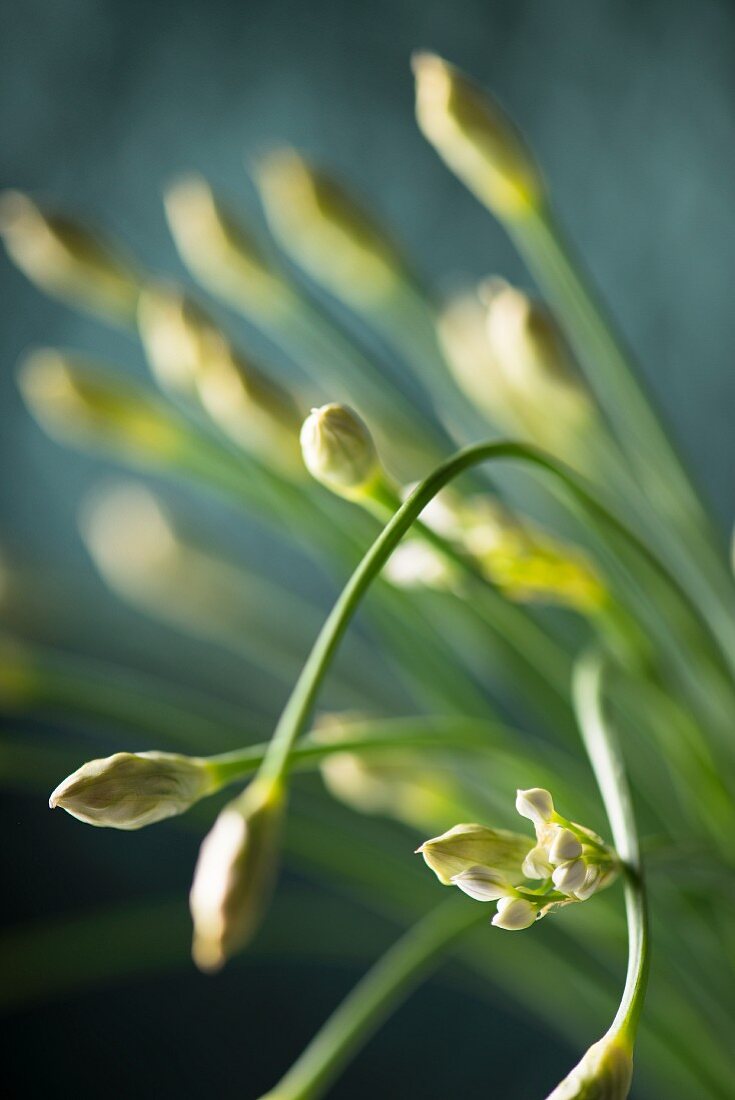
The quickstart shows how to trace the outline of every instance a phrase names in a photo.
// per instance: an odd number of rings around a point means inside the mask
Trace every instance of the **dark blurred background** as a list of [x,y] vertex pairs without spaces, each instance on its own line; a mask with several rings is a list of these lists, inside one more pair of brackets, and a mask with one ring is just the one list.
[[[415,46],[433,48],[493,88],[527,132],[548,176],[560,214],[631,344],[726,532],[733,513],[735,311],[731,304],[735,224],[731,211],[735,158],[735,11],[729,3],[701,0],[519,2],[515,0],[376,0],[360,3],[232,0],[29,0],[3,6],[0,40],[0,184],[30,191],[106,227],[152,270],[184,277],[162,216],[161,189],[177,172],[195,168],[258,217],[243,161],[275,142],[291,143],[339,172],[396,231],[435,286],[494,272],[528,282],[503,232],[446,171],[414,127],[408,57]],[[301,937],[319,949],[319,926],[290,925],[287,904],[278,907],[276,921],[295,958],[277,946],[211,980],[178,963],[189,935],[184,900],[198,833],[166,826],[135,837],[89,830],[45,809],[44,800],[18,791],[4,796],[2,814],[3,958],[20,960],[12,974],[14,1011],[2,1029],[4,1075],[13,1096],[196,1095],[255,1097],[276,1078],[394,930],[335,897],[351,951],[331,951],[326,930],[315,962],[298,956]],[[92,571],[75,529],[78,502],[104,465],[58,447],[39,432],[21,405],[12,377],[16,360],[32,344],[79,348],[144,374],[141,352],[129,339],[43,298],[0,257],[0,541],[12,559],[46,578],[30,599],[27,629],[46,640],[173,676],[184,659],[206,686],[232,679],[236,660],[160,632],[114,602]],[[489,1004],[460,990],[449,973],[418,992],[336,1086],[334,1096],[496,1094],[537,1100],[570,1062],[572,1052],[498,997]],[[103,985],[34,1003],[32,967],[24,996],[24,926],[49,927],[48,957],[57,951],[51,927],[60,916],[73,924],[63,952],[72,975],[77,957],[100,956]],[[116,944],[114,923],[94,918],[119,903],[149,905],[159,952],[152,976],[145,976],[146,940]],[[317,896],[322,889],[291,877],[288,890]],[[255,535],[247,535],[250,556],[266,553]],[[222,537],[235,546],[240,536],[222,522]],[[264,727],[281,700],[258,716]]]

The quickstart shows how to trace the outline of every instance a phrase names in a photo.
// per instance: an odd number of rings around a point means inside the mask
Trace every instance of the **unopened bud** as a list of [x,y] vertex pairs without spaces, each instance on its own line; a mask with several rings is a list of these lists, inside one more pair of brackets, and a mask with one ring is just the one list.
[[633,1071],[633,1064],[629,1046],[620,1039],[605,1037],[590,1047],[580,1062],[549,1096],[546,1100],[626,1100],[629,1094]]
[[193,955],[196,964],[204,971],[216,971],[238,950],[245,945],[256,931],[273,885],[277,861],[279,836],[284,804],[284,792],[281,783],[255,778],[241,796],[223,809],[202,844],[190,895],[190,906],[194,924]]
[[485,205],[501,218],[517,218],[543,202],[543,187],[539,172],[521,135],[497,102],[454,67],[436,55],[419,52],[412,61],[416,82],[416,111],[419,127],[448,166],[476,196]]
[[165,194],[165,208],[170,229],[182,260],[202,285],[216,295],[221,296],[238,308],[269,313],[278,308],[284,289],[282,281],[274,271],[258,244],[245,228],[221,203],[205,180],[191,175],[170,187]]
[[521,865],[528,848],[528,840],[524,836],[503,830],[494,830],[475,823],[457,825],[441,835],[426,841],[417,850],[444,885],[452,885],[456,876],[479,867],[499,873],[507,882],[514,884],[522,879]]
[[208,315],[188,296],[178,291],[155,287],[146,289],[140,300],[139,326],[151,367],[162,388],[198,396],[206,411],[222,431],[248,452],[259,454],[289,474],[303,471],[298,439],[302,416],[297,404],[286,390],[236,350]]
[[139,279],[131,264],[113,248],[70,219],[45,211],[26,195],[14,190],[0,195],[0,231],[10,256],[29,279],[47,293],[116,320],[130,321],[134,315],[139,288]]
[[566,894],[573,895],[585,883],[587,868],[584,860],[577,858],[561,864],[554,869],[552,876],[553,882],[557,889]]
[[109,757],[88,762],[64,780],[51,794],[49,804],[51,808],[61,807],[77,819],[94,826],[134,830],[184,812],[197,801],[214,790],[216,785],[213,774],[203,759],[162,752],[146,752],[138,753],[120,752]]
[[500,873],[490,868],[479,866],[473,867],[452,877],[452,883],[474,900],[485,902],[495,901],[508,895],[512,888]]
[[312,410],[302,426],[300,440],[305,465],[313,477],[338,494],[351,498],[359,497],[368,491],[381,475],[381,468],[373,439],[364,421],[348,406],[337,404],[328,404]]
[[111,371],[51,349],[31,353],[20,366],[18,378],[21,393],[31,412],[45,430],[56,439],[83,446],[95,446],[124,452],[127,457],[169,463],[181,456],[182,437],[165,409],[138,387],[119,378]]
[[534,825],[540,825],[549,821],[555,812],[551,794],[546,789],[536,788],[524,790],[517,790],[515,806],[518,813],[523,817],[531,820]]
[[559,864],[571,860],[576,860],[582,853],[582,844],[572,831],[566,828],[559,828],[555,832],[549,848],[549,861],[553,864]]
[[153,375],[162,389],[189,396],[195,392],[196,379],[201,363],[216,353],[216,344],[223,339],[206,314],[189,295],[175,288],[165,286],[149,285],[141,293],[138,311],[138,325],[141,338]]
[[549,859],[549,854],[547,848],[542,845],[536,845],[526,856],[523,862],[522,869],[525,877],[531,879],[544,879],[550,877],[552,869]]
[[504,897],[498,901],[496,914],[492,919],[492,924],[496,927],[508,930],[522,930],[531,926],[536,920],[538,916],[538,910],[534,905],[525,899],[521,898]]
[[271,229],[285,251],[316,280],[341,298],[361,307],[372,307],[393,290],[403,265],[396,250],[376,223],[337,182],[312,166],[293,149],[279,149],[267,155],[256,164],[255,177]]

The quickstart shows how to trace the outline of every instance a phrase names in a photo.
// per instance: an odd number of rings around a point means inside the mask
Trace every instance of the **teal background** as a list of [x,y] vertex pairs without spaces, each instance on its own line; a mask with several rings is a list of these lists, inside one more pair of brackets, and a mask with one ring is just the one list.
[[[115,233],[151,270],[183,276],[161,214],[160,191],[180,170],[197,168],[258,218],[258,208],[242,162],[276,141],[292,143],[339,172],[391,225],[435,286],[496,271],[525,283],[528,279],[502,231],[445,170],[414,127],[408,57],[414,46],[436,49],[495,90],[528,134],[548,177],[562,218],[631,345],[726,533],[732,520],[735,405],[732,182],[735,177],[735,14],[730,4],[704,0],[486,2],[379,0],[367,3],[92,0],[30,0],[4,6],[0,44],[0,182],[57,202]],[[127,980],[15,1013],[3,1027],[4,1067],[18,1096],[197,1095],[256,1097],[288,1063],[392,930],[381,927],[353,963],[253,962],[210,982],[190,972]],[[33,426],[14,391],[13,365],[30,344],[73,346],[144,373],[140,352],[127,338],[41,297],[0,255],[0,541],[12,554],[47,577],[31,601],[29,633],[74,648],[106,655],[174,677],[184,662],[193,682],[211,687],[239,675],[236,660],[152,627],[115,603],[92,574],[74,528],[77,501],[107,465],[56,447]],[[335,1088],[336,1097],[491,1095],[507,1087],[514,1100],[537,1100],[569,1063],[573,1053],[499,999],[489,1007],[443,982],[420,991]],[[167,827],[136,837],[112,837],[46,812],[43,800],[17,794],[3,800],[2,876],[13,884],[0,917],[7,929],[125,898],[185,894],[197,840]],[[288,572],[289,559],[248,535],[246,552]],[[211,510],[229,546],[241,537]],[[315,575],[310,581],[326,603],[331,582]],[[182,943],[187,934],[184,918],[171,931]]]

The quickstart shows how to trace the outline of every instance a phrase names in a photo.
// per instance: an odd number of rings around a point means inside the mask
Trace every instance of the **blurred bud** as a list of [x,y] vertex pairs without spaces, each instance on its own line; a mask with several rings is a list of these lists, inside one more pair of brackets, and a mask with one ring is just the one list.
[[194,961],[203,971],[214,971],[248,942],[257,929],[272,888],[277,862],[279,836],[284,805],[284,790],[280,783],[256,777],[239,798],[227,805],[202,843],[190,895],[190,904],[194,927],[193,952]]
[[511,897],[502,897],[497,904],[497,911],[491,922],[494,926],[507,930],[522,930],[528,928],[537,920],[539,911],[537,906],[523,898]]
[[[325,757],[320,764],[320,772],[326,787],[331,795],[360,813],[383,815],[420,830],[441,826],[456,815],[458,803],[456,785],[443,767],[423,767],[421,758],[409,752],[400,753],[393,750],[384,754],[378,753],[336,752]],[[324,730],[319,730],[319,740],[324,739]]]
[[155,376],[163,388],[184,393],[191,398],[195,393],[212,419],[231,439],[250,453],[257,453],[291,475],[303,470],[298,436],[302,417],[297,405],[288,392],[240,354],[204,311],[182,292],[160,287],[149,287],[142,293],[139,314],[139,326],[147,355]]
[[412,61],[416,82],[416,113],[420,129],[448,166],[476,196],[480,201],[501,218],[516,219],[543,203],[543,186],[538,169],[520,134],[498,103],[455,68],[436,55],[419,52]]
[[141,292],[138,309],[138,327],[146,355],[155,378],[163,390],[190,396],[195,392],[199,364],[211,356],[211,347],[222,339],[204,311],[186,293],[171,287],[149,284]]
[[113,371],[51,349],[45,349],[29,355],[20,366],[18,378],[21,393],[31,412],[44,429],[55,439],[81,446],[95,446],[124,453],[128,458],[169,464],[182,457],[185,445],[184,438],[164,407],[139,388],[117,377]]
[[521,519],[510,513],[497,501],[484,497],[466,503],[462,519],[461,537],[465,547],[485,574],[509,599],[524,603],[547,603],[569,608],[583,614],[594,614],[608,602],[608,592],[593,566],[579,549],[558,540],[526,518]]
[[487,334],[487,309],[477,292],[473,291],[455,295],[444,304],[437,317],[437,334],[446,361],[457,384],[474,405],[489,417],[491,421],[514,431],[516,423],[511,396],[497,365]]
[[580,1062],[549,1096],[546,1100],[626,1100],[629,1094],[633,1071],[633,1063],[629,1046],[621,1038],[605,1037],[590,1047]]
[[552,796],[547,790],[539,788],[533,788],[524,790],[517,790],[515,806],[518,813],[523,817],[529,820],[535,825],[541,824],[550,821],[554,813],[554,808]]
[[133,319],[139,288],[139,279],[132,266],[118,251],[92,234],[82,226],[64,217],[43,210],[27,196],[19,192],[10,191],[0,195],[0,234],[12,259],[30,280],[47,293],[117,321],[129,321]]
[[391,583],[400,588],[428,587],[440,590],[448,590],[454,588],[455,574],[445,557],[419,538],[404,540],[392,553],[383,570],[383,576]]
[[576,860],[582,853],[582,845],[573,832],[566,828],[558,828],[555,832],[549,848],[549,861],[553,864],[559,864],[571,860]]
[[311,475],[336,493],[354,499],[368,493],[369,489],[380,478],[382,471],[371,434],[363,420],[348,406],[333,403],[314,409],[303,423],[300,438],[304,462]]
[[255,177],[271,229],[286,253],[317,282],[325,286],[337,296],[359,307],[374,307],[392,292],[403,271],[403,264],[396,249],[373,220],[337,182],[313,167],[294,150],[285,148],[270,153],[256,164]]
[[588,422],[593,413],[591,398],[577,371],[570,352],[555,321],[545,308],[521,291],[499,280],[491,280],[482,285],[481,294],[487,309],[487,336],[496,369],[502,375],[506,389],[515,395],[516,406],[533,429],[544,411],[562,422],[559,427],[567,431]]
[[423,855],[426,863],[444,885],[453,885],[455,877],[466,871],[482,868],[498,873],[510,884],[522,880],[521,865],[528,850],[528,840],[523,836],[503,830],[494,830],[478,824],[461,824],[455,826],[440,836],[426,841],[416,851]]
[[169,187],[165,194],[165,209],[170,229],[181,258],[192,273],[205,288],[236,306],[251,311],[270,313],[278,309],[284,290],[283,282],[273,270],[259,245],[216,197],[206,181],[196,176],[189,176]]
[[79,820],[95,826],[131,830],[138,829],[183,812],[201,798],[214,790],[216,785],[209,767],[203,759],[155,751],[139,753],[120,752],[109,757],[88,762],[64,780],[51,794],[49,804],[51,808],[60,807]]
[[513,892],[512,886],[496,871],[490,868],[480,866],[471,868],[452,877],[452,883],[473,899],[483,902],[496,901]]

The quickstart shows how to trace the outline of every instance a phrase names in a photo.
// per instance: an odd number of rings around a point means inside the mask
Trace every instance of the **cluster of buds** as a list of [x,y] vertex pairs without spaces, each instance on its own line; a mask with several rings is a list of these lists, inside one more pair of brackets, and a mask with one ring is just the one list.
[[517,791],[516,808],[519,814],[533,823],[537,842],[530,847],[526,836],[475,824],[459,824],[440,836],[424,842],[417,850],[444,885],[455,885],[474,900],[497,903],[497,911],[492,920],[494,926],[510,930],[522,930],[560,906],[585,900],[612,882],[618,873],[619,861],[615,852],[594,832],[561,816],[555,810],[551,794],[540,787]]

